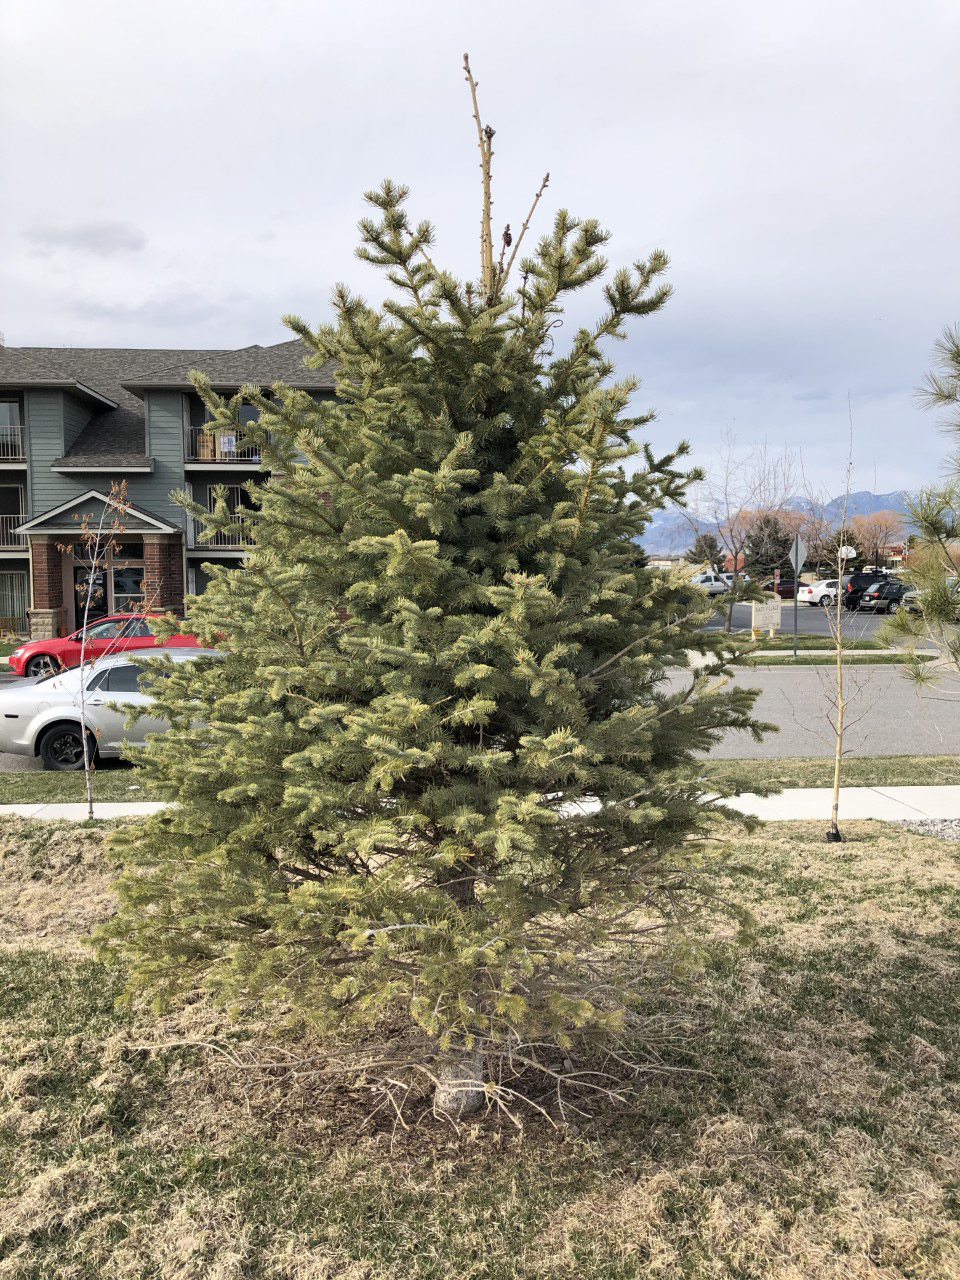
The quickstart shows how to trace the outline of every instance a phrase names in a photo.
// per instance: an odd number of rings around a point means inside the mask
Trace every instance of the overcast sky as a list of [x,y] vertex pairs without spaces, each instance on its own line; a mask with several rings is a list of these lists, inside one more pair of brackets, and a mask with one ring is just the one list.
[[327,320],[331,285],[342,279],[379,301],[381,280],[353,257],[362,192],[388,176],[412,186],[411,210],[436,224],[440,259],[461,276],[477,272],[478,159],[460,58],[469,49],[486,118],[495,126],[495,217],[519,226],[542,172],[552,173],[537,230],[559,205],[600,220],[612,230],[611,262],[628,262],[660,246],[670,254],[675,297],[615,351],[621,368],[644,379],[637,407],[656,406],[661,416],[649,431],[657,448],[687,436],[708,466],[724,428],[743,441],[802,446],[808,479],[835,492],[842,487],[849,390],[854,414],[856,487],[893,491],[934,478],[948,444],[911,398],[940,329],[960,318],[960,170],[956,146],[960,109],[960,4],[955,0],[534,0],[352,0],[2,0],[0,326],[9,345],[232,346],[283,341],[282,313]]

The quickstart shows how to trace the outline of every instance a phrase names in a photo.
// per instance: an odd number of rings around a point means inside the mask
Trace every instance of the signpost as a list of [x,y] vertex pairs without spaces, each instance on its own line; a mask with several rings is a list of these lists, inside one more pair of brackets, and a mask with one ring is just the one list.
[[794,571],[793,622],[793,656],[797,658],[798,636],[798,597],[799,575],[806,558],[807,549],[798,532],[795,537],[789,555],[789,559]]

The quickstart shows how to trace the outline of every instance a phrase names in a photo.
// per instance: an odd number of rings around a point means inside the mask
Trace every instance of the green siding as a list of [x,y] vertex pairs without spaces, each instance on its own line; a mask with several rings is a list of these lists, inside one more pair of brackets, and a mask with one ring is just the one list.
[[146,431],[146,451],[154,460],[154,473],[149,476],[129,476],[128,495],[135,506],[139,500],[148,512],[181,529],[185,529],[185,515],[181,509],[170,502],[169,495],[173,490],[184,488],[183,448],[184,444],[183,421],[183,399],[180,392],[154,391],[145,395]]
[[29,460],[28,473],[28,515],[38,514],[65,501],[76,492],[84,492],[70,487],[63,488],[60,478],[50,471],[50,464],[63,454],[64,393],[52,390],[32,390],[25,393],[26,436]]
[[170,491],[184,486],[181,398],[179,392],[153,392],[146,397],[148,452],[154,459],[154,472],[150,475],[125,473],[122,468],[114,472],[85,472],[74,476],[51,471],[51,464],[64,454],[65,421],[69,423],[68,432],[77,426],[77,403],[67,404],[72,398],[59,391],[39,390],[26,393],[25,416],[30,463],[28,470],[28,514],[34,517],[93,490],[108,494],[112,483],[126,480],[128,501],[178,528],[185,528],[184,513],[169,500]]
[[87,405],[68,393],[63,394],[63,447],[60,456],[68,452],[92,416],[92,411]]

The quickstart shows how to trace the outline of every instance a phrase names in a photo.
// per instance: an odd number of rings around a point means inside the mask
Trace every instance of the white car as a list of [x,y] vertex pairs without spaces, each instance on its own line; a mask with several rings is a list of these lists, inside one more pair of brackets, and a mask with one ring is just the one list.
[[[720,576],[727,582],[728,586],[732,587],[735,579],[733,572],[723,572]],[[737,580],[741,583],[748,583],[750,580],[749,574],[741,573],[737,575]]]
[[721,575],[713,573],[703,572],[693,576],[691,582],[711,596],[719,595],[728,592],[730,587]]
[[812,584],[804,584],[799,587],[797,593],[797,602],[815,606],[826,607],[836,603],[839,580],[835,579],[817,581]]
[[[126,741],[135,746],[143,746],[147,734],[166,732],[169,724],[158,717],[145,715],[128,729],[124,723],[135,706],[149,706],[149,696],[138,687],[146,669],[131,652],[101,659],[88,666],[36,679],[23,679],[0,690],[0,752],[40,757],[46,770],[70,771],[84,768],[82,726],[86,724],[91,749],[102,758],[120,758]],[[219,657],[215,650],[196,648],[164,651],[164,656],[177,663],[205,656]]]

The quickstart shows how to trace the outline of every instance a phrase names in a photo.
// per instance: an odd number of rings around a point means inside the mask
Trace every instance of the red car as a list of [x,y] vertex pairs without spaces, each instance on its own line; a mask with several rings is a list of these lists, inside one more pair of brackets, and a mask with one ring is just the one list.
[[[89,624],[86,629],[86,642],[83,652],[84,661],[129,650],[163,647],[197,647],[199,642],[194,636],[176,635],[160,644],[149,624],[163,615],[128,614],[113,614]],[[18,647],[9,658],[9,669],[19,676],[39,676],[80,665],[84,632],[82,628],[64,638],[33,641]]]
[[762,585],[762,591],[766,593],[777,593],[781,599],[793,599],[798,585],[796,581],[788,579],[781,579],[776,587],[773,578]]

